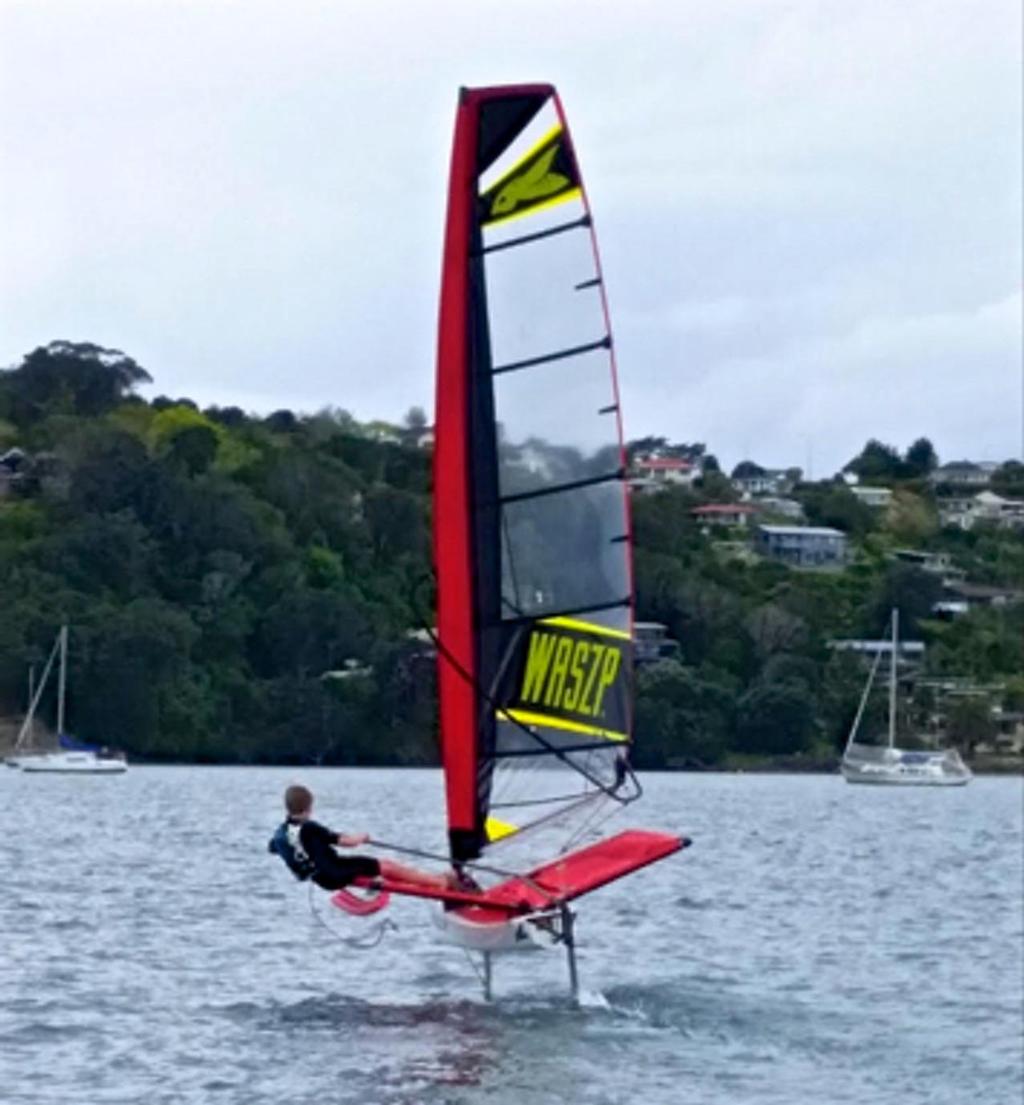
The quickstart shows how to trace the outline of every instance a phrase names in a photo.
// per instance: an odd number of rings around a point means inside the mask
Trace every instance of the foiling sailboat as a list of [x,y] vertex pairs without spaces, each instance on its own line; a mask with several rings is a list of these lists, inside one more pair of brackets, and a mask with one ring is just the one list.
[[[128,768],[123,755],[107,752],[100,747],[80,741],[65,732],[65,713],[67,678],[68,626],[62,626],[50,654],[39,683],[30,697],[29,706],[11,754],[5,760],[7,766],[19,769],[26,773],[111,775],[124,773]],[[36,748],[32,742],[35,715],[55,661],[58,665],[57,719],[58,748],[46,751]]]
[[[442,900],[440,924],[451,941],[484,954],[485,992],[490,993],[491,952],[558,944],[567,950],[572,991],[577,993],[573,902],[585,894],[678,851],[690,842],[676,835],[635,829],[607,835],[606,818],[642,794],[628,761],[633,721],[633,590],[630,522],[619,402],[609,318],[590,210],[561,102],[552,85],[538,84],[461,90],[450,175],[439,323],[433,493],[440,721],[451,864],[474,879],[465,890],[443,891],[385,881],[381,891]],[[349,896],[350,912],[367,912]]]
[[848,783],[859,784],[918,786],[959,786],[967,784],[974,776],[955,749],[903,750],[896,745],[898,692],[897,676],[899,644],[899,611],[893,608],[890,624],[891,632],[888,723],[886,744],[864,744],[857,739],[862,720],[882,657],[882,649],[877,652],[850,731],[840,766],[841,773]]

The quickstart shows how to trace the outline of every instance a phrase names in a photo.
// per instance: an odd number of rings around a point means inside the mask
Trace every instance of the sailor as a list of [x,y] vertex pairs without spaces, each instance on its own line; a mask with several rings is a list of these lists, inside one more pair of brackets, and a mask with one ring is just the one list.
[[369,835],[337,833],[312,819],[313,795],[305,786],[293,785],[287,788],[284,795],[286,819],[278,828],[268,845],[268,851],[278,855],[299,880],[311,879],[325,890],[341,889],[361,877],[407,883],[441,890],[452,889],[458,884],[455,874],[433,874],[393,862],[362,855],[340,856],[334,849],[356,847],[369,841]]

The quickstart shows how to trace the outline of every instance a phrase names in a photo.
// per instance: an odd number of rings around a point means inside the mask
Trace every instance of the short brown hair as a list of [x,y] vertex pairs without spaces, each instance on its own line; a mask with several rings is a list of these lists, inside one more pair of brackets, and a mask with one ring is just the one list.
[[301,815],[309,811],[313,804],[313,794],[307,787],[299,785],[291,785],[286,790],[284,796],[284,802],[287,813],[291,816]]

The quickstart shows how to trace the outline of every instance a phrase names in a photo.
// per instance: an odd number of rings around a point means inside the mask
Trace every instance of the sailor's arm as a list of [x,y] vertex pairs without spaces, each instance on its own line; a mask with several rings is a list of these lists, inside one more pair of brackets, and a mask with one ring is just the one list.
[[358,834],[352,834],[338,833],[335,838],[335,842],[338,846],[345,847],[356,847],[368,843],[370,839],[370,835],[366,833]]

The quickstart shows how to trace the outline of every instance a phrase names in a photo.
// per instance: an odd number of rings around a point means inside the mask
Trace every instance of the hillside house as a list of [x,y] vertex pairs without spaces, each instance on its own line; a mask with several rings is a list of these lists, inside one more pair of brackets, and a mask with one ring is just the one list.
[[751,500],[750,504],[758,515],[772,515],[800,522],[804,517],[803,507],[797,500],[779,496],[764,496]]
[[965,604],[969,608],[987,606],[998,608],[1012,605],[1024,599],[1024,591],[1009,588],[962,581],[951,580],[945,582],[945,599],[948,604],[957,603]]
[[[872,661],[880,654],[887,659],[892,655],[893,643],[890,637],[882,639],[833,639],[826,642],[829,650],[853,652],[866,657]],[[902,640],[897,641],[897,660],[902,663],[919,663],[923,660],[926,647],[924,641]]]
[[856,485],[852,485],[847,488],[860,502],[873,509],[885,509],[891,501],[893,492],[890,488]]
[[24,477],[24,471],[27,466],[27,456],[23,450],[15,446],[4,452],[0,457],[0,499],[7,497],[11,494],[15,486]]
[[793,483],[792,477],[787,470],[771,469],[758,469],[756,465],[752,465],[748,462],[737,466],[731,479],[732,486],[744,497],[767,495],[781,495],[791,490]]
[[948,463],[933,470],[929,475],[929,479],[933,485],[940,484],[947,484],[955,486],[980,488],[988,486],[992,474],[998,466],[992,463],[986,463],[980,464],[964,460]]
[[718,527],[746,527],[755,513],[755,508],[751,505],[743,503],[735,504],[722,504],[717,503],[703,505],[695,508],[689,513],[702,525]]
[[940,499],[937,503],[941,524],[969,530],[977,523],[993,524],[1003,528],[1024,528],[1024,500],[1005,498],[989,490],[985,490],[971,497],[960,496]]
[[667,636],[667,627],[663,623],[638,621],[634,623],[634,663],[638,665],[645,663],[652,663],[662,659],[675,658],[680,650],[678,642]]
[[755,543],[756,551],[766,558],[799,568],[842,568],[847,560],[847,537],[843,532],[829,527],[791,526],[761,524],[757,528]]
[[952,580],[963,580],[967,574],[964,570],[953,566],[951,555],[944,552],[930,552],[922,550],[902,549],[897,549],[890,554],[890,558],[899,562],[913,565],[931,574],[940,576],[944,582]]
[[677,457],[644,456],[634,458],[631,466],[629,482],[631,489],[640,492],[649,492],[661,490],[671,487],[689,487],[701,474],[701,468],[692,461]]

